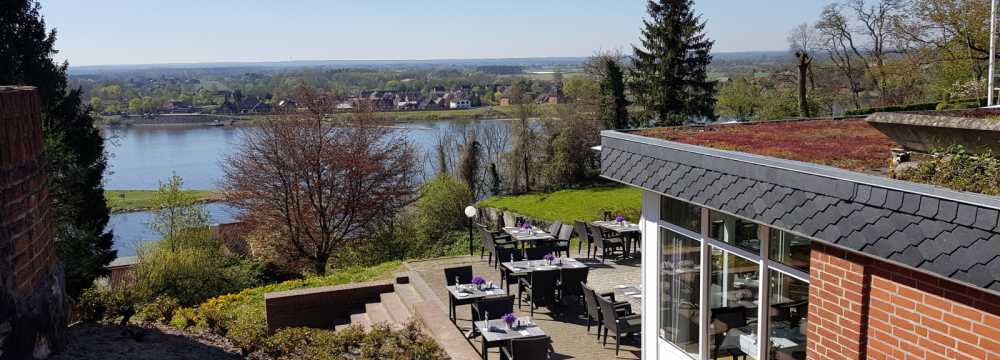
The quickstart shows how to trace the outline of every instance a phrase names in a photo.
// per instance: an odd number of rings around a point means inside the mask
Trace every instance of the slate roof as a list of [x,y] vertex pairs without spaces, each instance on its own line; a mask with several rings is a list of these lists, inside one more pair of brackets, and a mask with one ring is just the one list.
[[1000,291],[1000,198],[977,194],[957,192],[941,188],[862,174],[832,167],[679,143],[615,131],[604,131],[602,135],[601,158],[602,176],[614,180],[814,238],[993,291]]

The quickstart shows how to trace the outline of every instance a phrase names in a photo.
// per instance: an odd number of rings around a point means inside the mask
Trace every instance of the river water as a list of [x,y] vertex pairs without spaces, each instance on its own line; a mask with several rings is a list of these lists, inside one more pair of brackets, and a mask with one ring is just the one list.
[[[105,178],[105,188],[109,190],[156,190],[161,182],[175,174],[183,178],[185,189],[217,189],[223,174],[219,163],[233,153],[242,140],[246,129],[227,127],[193,126],[147,127],[134,126],[104,129],[110,139],[106,146],[109,156],[109,166]],[[439,138],[457,136],[467,127],[480,128],[503,125],[504,120],[480,120],[476,121],[422,121],[397,124],[401,131],[416,147],[424,174],[434,174],[433,165],[425,160],[435,147]],[[158,235],[145,226],[152,216],[145,212],[113,214],[108,226],[115,233],[115,247],[121,256],[134,255],[137,244],[158,239]],[[232,221],[234,216],[233,209],[221,204],[205,205],[213,223],[224,223]]]

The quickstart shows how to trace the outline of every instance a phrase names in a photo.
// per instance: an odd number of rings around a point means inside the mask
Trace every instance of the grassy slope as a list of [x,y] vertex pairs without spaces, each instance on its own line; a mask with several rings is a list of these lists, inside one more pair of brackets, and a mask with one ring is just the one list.
[[597,219],[603,209],[614,210],[627,208],[640,209],[641,193],[636,187],[601,187],[575,190],[563,190],[552,193],[494,197],[482,201],[479,205],[510,210],[528,217],[553,221],[558,220],[564,223],[572,223],[574,219],[587,220]]
[[[106,190],[105,197],[112,212],[147,209],[152,206],[152,202],[158,191],[153,190]],[[217,193],[213,191],[197,190],[188,191],[201,201],[209,200],[217,196]]]

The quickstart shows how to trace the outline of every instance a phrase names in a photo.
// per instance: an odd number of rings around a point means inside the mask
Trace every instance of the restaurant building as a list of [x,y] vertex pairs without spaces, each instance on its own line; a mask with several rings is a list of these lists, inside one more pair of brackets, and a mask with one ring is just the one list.
[[602,132],[601,167],[603,177],[642,189],[643,359],[907,359],[1000,359],[1000,198],[893,179],[886,172],[895,143],[860,119],[849,120],[799,121],[699,128],[652,129],[635,132]]

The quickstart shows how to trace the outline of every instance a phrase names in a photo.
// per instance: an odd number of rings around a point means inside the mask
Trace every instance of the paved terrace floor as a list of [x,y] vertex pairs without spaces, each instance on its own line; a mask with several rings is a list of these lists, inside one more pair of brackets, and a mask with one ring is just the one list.
[[[582,305],[576,305],[569,308],[564,315],[554,318],[548,309],[544,307],[535,310],[534,320],[552,339],[555,353],[551,359],[616,359],[613,338],[609,336],[608,345],[603,346],[596,336],[596,326],[588,333]],[[499,285],[500,273],[477,256],[473,257],[466,256],[411,262],[405,264],[409,269],[417,273],[431,288],[444,304],[448,304],[448,295],[445,287],[444,268],[468,265],[473,265],[474,275],[481,276]],[[614,286],[625,284],[632,285],[640,283],[640,263],[638,259],[631,259],[619,261],[609,260],[603,264],[596,260],[577,258],[591,267],[588,283],[598,291],[612,291]],[[624,338],[618,359],[640,359],[639,337],[635,335],[632,339]],[[457,306],[458,321],[457,326],[467,332],[471,327],[471,317],[469,306]],[[529,309],[526,301],[519,310],[515,299],[515,311],[518,316],[527,316]],[[497,348],[489,349],[489,359],[499,359]],[[481,348],[480,338],[469,340],[477,350]],[[512,285],[510,289],[513,295],[517,296],[517,285]],[[638,303],[632,306],[638,311]]]

